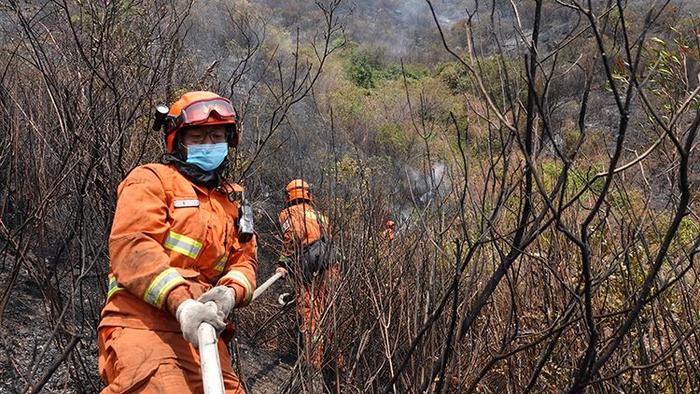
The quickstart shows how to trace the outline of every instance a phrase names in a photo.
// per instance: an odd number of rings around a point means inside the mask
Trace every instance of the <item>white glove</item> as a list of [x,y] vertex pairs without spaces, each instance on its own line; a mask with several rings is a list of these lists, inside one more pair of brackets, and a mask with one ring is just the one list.
[[177,309],[176,314],[176,318],[180,324],[183,335],[186,340],[190,342],[196,347],[198,347],[198,328],[203,323],[207,323],[213,326],[218,333],[225,329],[224,316],[218,310],[217,306],[212,302],[205,304],[191,299],[187,299]]
[[278,266],[275,271],[277,273],[281,273],[283,278],[284,277],[287,276],[288,272],[284,267]]
[[226,320],[235,306],[235,293],[233,289],[225,286],[216,286],[203,294],[197,300],[202,303],[213,302],[216,304],[219,312],[223,314],[224,320]]

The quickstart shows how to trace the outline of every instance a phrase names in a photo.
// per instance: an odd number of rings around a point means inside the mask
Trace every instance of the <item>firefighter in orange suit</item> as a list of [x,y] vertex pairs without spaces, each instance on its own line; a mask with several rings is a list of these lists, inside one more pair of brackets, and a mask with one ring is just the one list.
[[288,269],[297,289],[297,311],[301,319],[300,330],[303,336],[305,352],[310,358],[312,367],[316,370],[320,370],[322,365],[325,338],[321,323],[327,305],[329,286],[338,276],[338,264],[332,264],[330,254],[328,224],[327,218],[312,206],[313,199],[307,181],[296,179],[287,184],[287,207],[279,213],[279,221],[283,234],[283,247],[278,261],[279,269]]
[[[203,392],[197,345],[197,330],[201,323],[211,323],[224,338],[233,329],[227,320],[233,308],[248,305],[256,286],[256,237],[252,232],[244,234],[239,226],[241,186],[225,182],[222,176],[229,148],[236,148],[239,138],[236,113],[230,101],[210,92],[188,92],[173,104],[163,122],[167,151],[162,162],[136,167],[118,187],[116,210],[109,240],[110,269],[108,293],[98,330],[99,371],[107,386],[102,393],[168,393]],[[231,366],[231,359],[224,340],[220,339],[218,345],[226,393],[244,393],[243,389]]]

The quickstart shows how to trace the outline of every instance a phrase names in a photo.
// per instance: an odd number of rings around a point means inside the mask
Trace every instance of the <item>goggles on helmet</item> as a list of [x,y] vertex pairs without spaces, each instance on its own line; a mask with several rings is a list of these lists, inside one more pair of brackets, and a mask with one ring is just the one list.
[[213,98],[194,102],[185,107],[177,117],[169,117],[166,127],[166,134],[174,130],[184,127],[207,123],[210,117],[224,121],[231,120],[233,124],[236,120],[236,113],[230,101],[224,98]]

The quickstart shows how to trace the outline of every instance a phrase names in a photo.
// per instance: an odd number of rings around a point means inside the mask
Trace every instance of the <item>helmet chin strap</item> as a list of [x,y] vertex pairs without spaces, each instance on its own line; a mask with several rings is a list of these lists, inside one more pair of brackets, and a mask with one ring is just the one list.
[[183,162],[186,162],[187,158],[187,147],[183,144],[181,142],[180,134],[181,132],[179,131],[176,136],[173,142],[173,144],[175,148],[171,154],[176,157]]

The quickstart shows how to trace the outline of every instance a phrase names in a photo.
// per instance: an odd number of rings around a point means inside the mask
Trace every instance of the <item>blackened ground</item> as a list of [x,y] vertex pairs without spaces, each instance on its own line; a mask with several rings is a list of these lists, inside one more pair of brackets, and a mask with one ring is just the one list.
[[[280,393],[292,377],[293,369],[297,359],[296,313],[293,305],[283,308],[276,302],[280,293],[292,291],[289,284],[282,279],[268,289],[268,290],[250,306],[239,310],[236,315],[238,352],[240,365],[236,370],[251,393]],[[263,265],[258,266],[258,284],[262,283],[272,275],[275,267],[273,264]],[[270,261],[269,257],[262,261]]]
[[[97,392],[100,387],[99,376],[97,372],[97,353],[93,324],[87,323],[80,327],[75,325],[56,330],[51,323],[48,307],[45,303],[39,287],[22,266],[19,271],[15,285],[10,293],[0,326],[0,393],[8,393],[23,392],[36,386],[41,387],[41,392],[72,393],[88,393]],[[10,274],[13,270],[14,260],[4,255],[0,262],[0,289],[5,290],[11,281]],[[63,353],[73,337],[65,332],[72,332],[78,334],[78,341],[64,357]],[[55,371],[52,366],[62,360]],[[45,379],[49,379],[42,387],[41,382]],[[76,381],[81,382],[80,386],[76,385]]]

